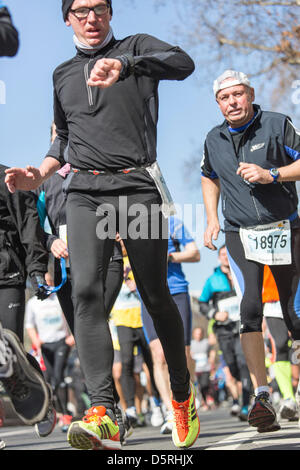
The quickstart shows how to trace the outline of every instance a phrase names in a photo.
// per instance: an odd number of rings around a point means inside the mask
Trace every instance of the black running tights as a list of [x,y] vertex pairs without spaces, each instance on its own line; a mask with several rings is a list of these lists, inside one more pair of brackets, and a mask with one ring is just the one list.
[[[80,361],[91,401],[92,406],[102,405],[109,408],[113,407],[112,379],[113,349],[104,298],[107,271],[114,244],[115,231],[121,232],[122,227],[130,228],[128,235],[121,233],[130,261],[137,287],[152,318],[159,338],[162,344],[169,368],[171,384],[174,397],[178,402],[188,399],[189,385],[189,375],[186,362],[183,325],[179,312],[167,286],[167,259],[168,237],[161,235],[167,221],[158,211],[158,218],[160,226],[160,234],[151,232],[153,224],[150,211],[153,204],[155,209],[160,205],[161,199],[157,192],[149,193],[137,193],[124,195],[126,203],[120,201],[119,196],[102,194],[73,192],[68,195],[67,208],[68,243],[70,256],[75,324],[75,337]],[[103,237],[103,224],[106,220],[111,231],[109,237]],[[143,230],[143,236],[135,238],[134,223]],[[135,213],[137,203],[144,204],[139,214]],[[148,236],[144,235],[148,229]]]

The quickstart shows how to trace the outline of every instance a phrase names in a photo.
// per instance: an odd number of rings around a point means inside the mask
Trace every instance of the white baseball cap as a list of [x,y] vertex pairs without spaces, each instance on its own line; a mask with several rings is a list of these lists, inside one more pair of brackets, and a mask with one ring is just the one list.
[[217,96],[218,92],[223,89],[233,86],[242,84],[251,87],[249,79],[247,75],[242,72],[240,72],[232,70],[227,70],[215,80],[213,86],[213,91],[215,96]]

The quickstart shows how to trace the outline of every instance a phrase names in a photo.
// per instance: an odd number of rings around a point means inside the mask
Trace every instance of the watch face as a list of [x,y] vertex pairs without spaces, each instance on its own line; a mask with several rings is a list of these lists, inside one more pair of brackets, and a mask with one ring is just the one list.
[[279,174],[279,172],[277,168],[274,168],[270,169],[270,172],[273,177],[277,177]]

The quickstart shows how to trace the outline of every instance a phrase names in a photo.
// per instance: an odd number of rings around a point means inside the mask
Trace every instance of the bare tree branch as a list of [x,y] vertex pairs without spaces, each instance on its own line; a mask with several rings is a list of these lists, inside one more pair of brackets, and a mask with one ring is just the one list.
[[[196,72],[199,78],[199,85],[210,83],[226,69],[233,68],[242,71],[255,78],[255,86],[260,103],[264,106],[300,118],[300,107],[295,104],[292,99],[293,91],[292,84],[300,78],[300,0],[228,0],[191,0],[180,4],[172,0],[152,0],[158,8],[165,8],[169,6],[178,13],[178,20],[174,26],[174,33],[172,39],[189,51],[196,63]],[[198,149],[186,159],[184,176],[189,182],[190,187],[197,187],[200,182],[198,178],[199,172],[194,170],[199,164],[200,144]]]
[[[284,100],[284,94],[289,91],[287,84],[291,84],[295,75],[300,74],[300,0],[231,0],[227,2],[220,0],[190,0],[179,6],[177,2],[178,21],[174,28],[176,40],[188,47],[195,60],[201,75],[201,82],[205,78],[209,78],[223,72],[227,68],[236,68],[261,79],[262,83],[268,85],[268,92],[272,97],[275,93]],[[155,4],[161,8],[168,5],[174,8],[174,0],[153,0]],[[266,75],[269,80],[263,80]],[[279,99],[276,105],[280,105]]]
[[274,52],[278,52],[277,48],[275,47],[270,47],[259,44],[252,43],[248,42],[241,42],[227,38],[223,36],[219,36],[218,39],[221,45],[227,44],[228,45],[234,46],[236,48],[241,48],[254,49],[262,51]]
[[273,1],[253,0],[249,0],[247,1],[241,1],[241,5],[249,6],[251,5],[270,6],[287,6],[289,7],[300,6],[300,0],[290,1]]
[[268,65],[268,67],[263,68],[260,70],[255,74],[247,74],[251,77],[252,75],[252,77],[266,74],[270,72],[278,66],[278,64],[282,62],[282,59],[275,59],[272,63]]

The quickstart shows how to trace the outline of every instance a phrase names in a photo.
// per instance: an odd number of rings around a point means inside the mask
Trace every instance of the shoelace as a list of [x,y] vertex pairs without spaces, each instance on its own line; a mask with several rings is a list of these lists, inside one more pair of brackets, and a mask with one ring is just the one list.
[[45,416],[40,422],[40,423],[44,423],[47,422],[52,419],[53,413],[52,407],[51,405],[48,409],[48,410]]
[[91,409],[87,410],[87,414],[82,418],[83,421],[87,423],[95,422],[99,425],[100,425],[102,418],[102,416],[98,415],[94,408],[89,408]]
[[184,430],[188,430],[189,410],[189,408],[183,405],[178,404],[180,405],[177,406],[179,407],[174,409],[174,420],[176,424],[177,429],[180,428]]
[[265,402],[270,402],[270,397],[268,393],[267,392],[263,392],[258,395],[257,394],[256,400],[259,400]]

